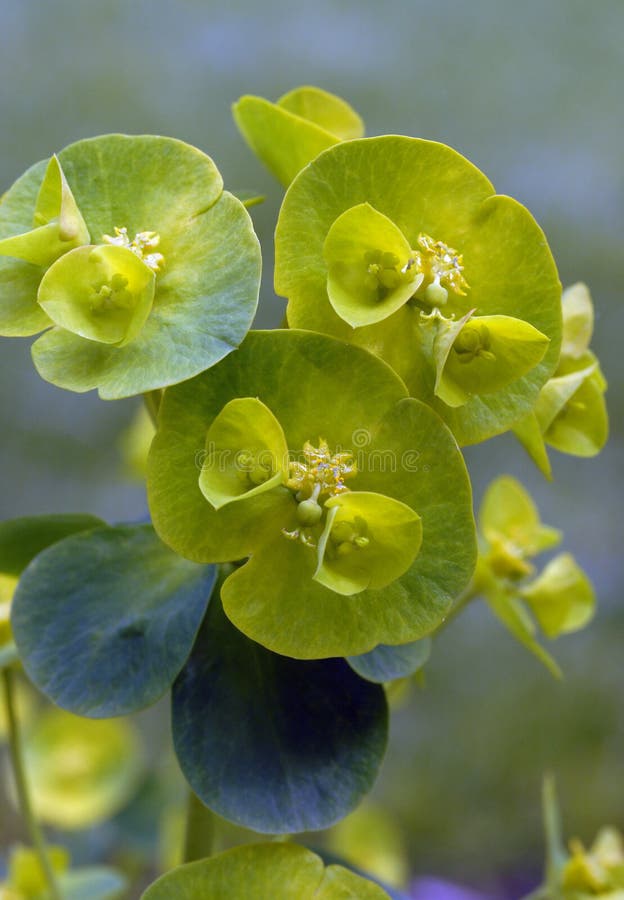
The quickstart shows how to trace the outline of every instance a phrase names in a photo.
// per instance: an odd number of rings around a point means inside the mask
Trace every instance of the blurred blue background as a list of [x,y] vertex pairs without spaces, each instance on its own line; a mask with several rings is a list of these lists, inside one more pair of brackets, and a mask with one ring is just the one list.
[[[622,481],[623,332],[624,118],[624,4],[619,0],[470,0],[385,0],[318,0],[313,4],[232,0],[227,6],[201,0],[104,0],[100,2],[0,0],[0,193],[29,165],[77,139],[109,131],[170,134],[195,144],[214,157],[230,189],[256,189],[269,199],[252,213],[266,255],[260,325],[279,325],[284,305],[272,292],[272,233],[282,193],[239,138],[230,115],[230,104],[245,92],[275,98],[297,84],[312,83],[344,96],[364,116],[369,134],[396,132],[448,142],[484,170],[499,192],[511,194],[529,207],[546,232],[565,285],[583,279],[590,286],[598,313],[593,344],[608,377],[612,435],[608,448],[595,460],[554,459],[555,483],[546,483],[510,437],[498,438],[466,453],[478,498],[488,480],[504,471],[518,476],[538,498],[545,522],[565,528],[566,544],[594,579],[599,595],[599,616],[588,632],[554,647],[568,677],[558,685],[477,605],[437,642],[425,685],[394,717],[391,748],[375,798],[395,815],[407,838],[412,871],[444,874],[499,890],[503,877],[521,869],[538,871],[540,855],[539,788],[544,769],[557,773],[568,830],[588,839],[602,822],[624,825],[621,795],[624,731],[622,700]],[[142,489],[124,478],[116,439],[132,417],[135,402],[103,403],[94,396],[72,396],[42,382],[31,367],[28,340],[0,340],[0,518],[47,511],[88,510],[113,521],[137,518],[146,508]]]

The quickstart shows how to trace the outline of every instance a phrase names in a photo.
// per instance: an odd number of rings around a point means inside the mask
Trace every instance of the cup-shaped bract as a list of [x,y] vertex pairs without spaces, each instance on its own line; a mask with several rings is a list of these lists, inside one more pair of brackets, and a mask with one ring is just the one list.
[[608,418],[604,396],[606,383],[595,356],[589,351],[576,361],[569,357],[561,360],[555,376],[547,382],[537,399],[534,411],[545,443],[562,452],[581,457],[590,457],[598,454],[608,439]]
[[45,268],[65,253],[89,242],[89,232],[68,184],[58,158],[53,155],[48,164],[38,194],[32,219],[31,229],[10,237],[0,240],[0,256],[13,258]]
[[50,265],[64,253],[89,242],[89,232],[65,176],[58,158],[54,155],[45,166],[37,193],[33,196],[32,187],[27,177],[21,179],[1,198],[0,207],[0,334],[7,336],[29,336],[37,333],[52,323],[36,302],[37,285],[41,277],[41,269]]
[[450,407],[459,407],[467,403],[472,395],[485,395],[497,393],[533,369],[544,356],[549,342],[548,338],[527,322],[510,316],[474,316],[470,313],[458,321],[445,320],[446,327],[439,326],[433,349],[436,372],[435,394]]
[[318,566],[313,579],[334,591],[348,596],[369,588],[383,588],[405,573],[418,554],[422,541],[422,526],[420,517],[407,505],[395,499],[379,494],[361,491],[349,491],[329,498],[324,504],[328,512],[324,531],[318,543]]
[[[148,464],[148,494],[154,524],[162,539],[181,555],[203,562],[247,561],[228,576],[221,591],[224,609],[234,625],[251,638],[280,654],[309,659],[362,654],[379,644],[402,644],[433,631],[471,576],[476,556],[469,483],[462,458],[450,431],[429,407],[410,397],[394,371],[371,353],[328,337],[294,330],[251,333],[238,351],[199,377],[166,391]],[[217,471],[217,457],[242,460],[245,478],[252,472],[260,483],[234,481],[238,472]],[[260,441],[258,429],[263,422],[271,425]],[[284,437],[288,462],[284,466],[280,430]]]
[[410,265],[411,249],[405,237],[392,221],[365,202],[351,208],[338,217],[330,229],[324,245],[324,255],[328,269],[327,291],[330,302],[340,317],[354,327],[373,324],[386,318],[401,307],[414,293],[425,276]]
[[123,346],[139,334],[151,311],[155,290],[155,273],[129,249],[119,246],[104,245],[92,246],[88,245],[64,254],[46,272],[39,287],[38,302],[56,325],[82,337],[102,343]]
[[[561,340],[561,291],[556,269],[542,230],[524,207],[511,198],[497,195],[487,178],[461,155],[440,143],[399,136],[384,136],[343,142],[326,150],[299,174],[286,193],[276,232],[276,291],[288,299],[288,322],[291,327],[313,329],[368,348],[388,362],[405,382],[412,395],[432,405],[447,422],[461,444],[475,443],[506,430],[532,407],[540,389],[555,368]],[[349,220],[362,208],[371,208],[400,234],[411,251],[406,262],[392,247],[386,248],[387,235],[375,234],[376,246],[363,248],[360,265],[371,278],[385,275],[415,278],[411,294],[395,309],[385,308],[386,295],[379,291],[375,319],[370,315],[371,297],[363,290],[358,303],[351,284],[348,304],[335,302],[335,272],[339,262],[332,236],[347,216]],[[444,401],[450,397],[436,378],[435,339],[471,311],[475,322],[488,316],[497,324],[499,358],[489,360],[500,374],[482,378],[483,355],[467,354],[455,378],[461,386],[461,397],[453,391],[453,406]],[[399,257],[394,268],[382,262],[386,251]],[[514,321],[502,334],[504,320]],[[345,247],[345,260],[354,268]]]
[[547,637],[554,638],[561,634],[575,631],[585,626],[593,615],[595,604],[595,595],[591,582],[569,553],[561,553],[552,559],[536,579],[522,588],[521,595],[528,604]]
[[[0,236],[10,240],[5,249],[30,229],[55,228],[61,237],[75,231],[75,237],[59,244],[51,258],[0,258],[0,332],[7,334],[31,334],[49,328],[33,345],[33,360],[43,378],[63,388],[81,392],[97,388],[104,399],[115,399],[161,388],[196,375],[236,348],[247,332],[256,309],[260,274],[260,250],[247,211],[237,199],[223,189],[222,179],[211,158],[182,141],[164,137],[108,135],[71,144],[50,161],[35,165],[11,187],[0,204]],[[55,214],[50,224],[36,225]]]
[[273,103],[260,97],[249,95],[242,96],[233,106],[234,119],[241,133],[251,148],[277,179],[286,187],[301,169],[322,151],[340,141],[363,137],[364,127],[358,114],[342,99],[317,87],[303,86],[289,92]]
[[269,490],[282,483],[288,470],[288,450],[282,428],[269,409],[258,398],[236,398],[225,405],[208,430],[206,440],[206,457],[202,464],[198,486],[208,501],[217,509],[225,504]]
[[589,348],[593,330],[594,311],[590,294],[585,284],[577,283],[566,289],[562,295],[563,335],[559,363],[554,374],[541,389],[532,411],[514,425],[514,432],[545,477],[551,478],[551,468],[546,447],[550,446],[561,452],[580,457],[591,457],[599,453],[607,441],[609,430],[608,415],[604,396],[607,386],[597,358]]

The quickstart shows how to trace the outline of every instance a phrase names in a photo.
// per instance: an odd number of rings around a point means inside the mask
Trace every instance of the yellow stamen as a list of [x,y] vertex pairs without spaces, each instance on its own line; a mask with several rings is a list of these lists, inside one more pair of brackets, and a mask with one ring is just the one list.
[[292,530],[282,529],[282,533],[287,539],[299,541],[309,548],[316,548],[318,537],[322,531],[325,513],[324,501],[330,497],[344,492],[348,490],[344,482],[358,472],[352,452],[347,452],[332,454],[326,440],[319,438],[319,446],[315,447],[309,442],[305,443],[303,449],[303,460],[291,461],[286,486],[295,493],[297,504],[297,519],[301,527]]
[[352,452],[332,454],[325,439],[319,438],[319,447],[314,447],[310,442],[306,442],[303,448],[304,461],[294,461],[289,463],[289,476],[286,482],[286,486],[297,493],[297,500],[304,500],[316,493],[315,499],[321,496],[333,496],[348,490],[344,483],[346,479],[354,476],[358,472]]
[[150,268],[155,272],[159,272],[165,262],[164,257],[160,252],[154,252],[160,241],[160,235],[152,231],[145,231],[137,233],[131,241],[126,226],[120,228],[114,227],[115,237],[104,234],[103,241],[108,244],[124,247],[130,250]]
[[442,241],[437,241],[425,233],[421,233],[418,238],[418,244],[419,250],[415,251],[416,261],[420,270],[424,275],[425,292],[430,300],[438,305],[447,301],[443,292],[451,291],[460,296],[465,296],[469,286],[463,274],[463,256]]

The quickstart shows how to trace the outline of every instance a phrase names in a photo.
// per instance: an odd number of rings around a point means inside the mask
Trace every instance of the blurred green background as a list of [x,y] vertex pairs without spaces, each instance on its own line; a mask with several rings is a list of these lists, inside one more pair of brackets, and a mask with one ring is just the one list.
[[[29,165],[77,139],[109,131],[170,134],[195,144],[214,157],[230,189],[258,189],[268,200],[252,212],[266,254],[260,325],[278,325],[284,307],[272,292],[272,233],[282,194],[238,136],[228,108],[243,92],[274,98],[297,84],[313,83],[344,96],[364,116],[369,134],[396,132],[448,142],[484,170],[499,192],[513,195],[530,208],[548,236],[564,285],[583,279],[590,286],[597,311],[594,345],[610,384],[611,443],[598,459],[582,461],[554,455],[555,483],[546,483],[510,437],[498,438],[466,453],[478,498],[489,480],[503,471],[519,476],[538,499],[544,522],[565,528],[566,544],[594,579],[599,597],[599,617],[586,634],[565,639],[555,650],[567,677],[558,685],[478,605],[437,641],[424,690],[417,690],[393,719],[391,748],[374,798],[396,816],[409,846],[411,869],[494,883],[502,872],[540,865],[539,789],[544,769],[557,773],[568,830],[588,839],[602,822],[624,825],[621,785],[624,759],[622,559],[622,421],[624,358],[620,345],[624,328],[622,239],[624,220],[623,144],[624,6],[621,0],[470,0],[385,0],[317,0],[312,4],[242,0],[216,4],[207,0],[104,0],[100,2],[0,0],[0,193]],[[92,511],[114,522],[137,518],[145,512],[144,492],[123,475],[116,439],[132,417],[135,402],[103,403],[94,396],[72,396],[42,382],[31,367],[28,340],[0,340],[0,518],[47,511]]]

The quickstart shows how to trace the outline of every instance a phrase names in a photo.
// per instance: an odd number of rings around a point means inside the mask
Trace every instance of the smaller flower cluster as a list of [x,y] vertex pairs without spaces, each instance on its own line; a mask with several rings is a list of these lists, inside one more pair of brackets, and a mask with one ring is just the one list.
[[552,477],[546,446],[574,456],[591,457],[600,452],[608,438],[608,418],[604,396],[607,386],[596,355],[589,349],[593,330],[594,312],[590,292],[584,284],[578,283],[564,291],[562,299],[563,337],[559,362],[554,374],[541,389],[534,409],[513,428],[514,432],[534,461],[547,477]]
[[563,537],[559,531],[541,523],[538,512],[530,497],[519,483],[509,476],[502,476],[491,483],[485,494],[479,514],[480,550],[472,593],[483,595],[493,612],[516,638],[542,661],[553,674],[560,675],[557,664],[536,639],[537,624],[548,639],[582,629],[594,614],[595,598],[591,583],[571,554],[564,552],[551,559],[536,577],[533,557],[558,545]]

